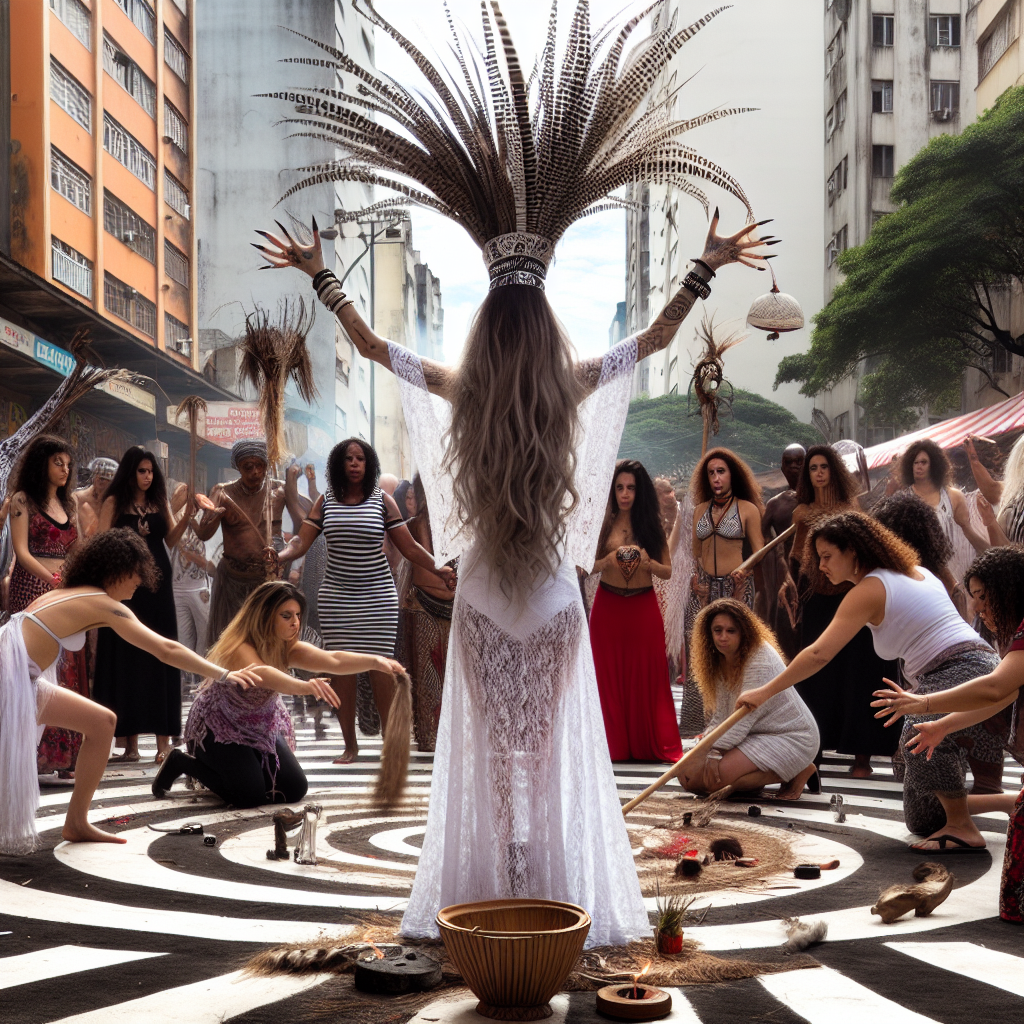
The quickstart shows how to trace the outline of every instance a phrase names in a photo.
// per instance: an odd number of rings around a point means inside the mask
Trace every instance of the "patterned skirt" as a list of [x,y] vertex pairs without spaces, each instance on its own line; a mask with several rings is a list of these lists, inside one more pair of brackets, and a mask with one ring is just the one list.
[[399,658],[406,666],[411,676],[415,740],[420,751],[434,751],[440,714],[452,616],[453,602],[440,600],[412,585],[408,591],[401,613]]
[[999,908],[1001,918],[1006,921],[1024,925],[1024,790],[1022,790],[1016,802],[1010,818],[1001,880]]

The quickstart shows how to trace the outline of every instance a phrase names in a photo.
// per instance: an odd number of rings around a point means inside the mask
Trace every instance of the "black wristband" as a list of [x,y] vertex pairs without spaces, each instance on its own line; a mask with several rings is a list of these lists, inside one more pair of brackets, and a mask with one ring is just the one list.
[[699,277],[691,271],[684,278],[683,286],[687,288],[704,301],[710,296],[711,290],[709,285]]
[[691,262],[704,268],[709,273],[711,278],[716,278],[716,273],[707,263],[701,259],[695,257]]
[[319,290],[322,283],[329,277],[335,276],[333,271],[328,268],[324,268],[312,277],[312,283],[315,290]]

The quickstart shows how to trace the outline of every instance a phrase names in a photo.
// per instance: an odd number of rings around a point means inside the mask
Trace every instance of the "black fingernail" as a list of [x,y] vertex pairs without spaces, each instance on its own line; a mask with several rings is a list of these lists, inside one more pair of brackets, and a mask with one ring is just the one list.
[[782,239],[775,239],[770,241],[765,242],[764,244],[770,246],[776,245],[781,243]]
[[764,220],[759,221],[755,226],[762,226],[769,223],[773,222],[774,218],[769,218]]
[[318,232],[318,228],[315,216],[313,216],[312,219],[312,227],[314,232]]
[[716,206],[714,217],[715,219],[719,219],[720,216],[719,207]]

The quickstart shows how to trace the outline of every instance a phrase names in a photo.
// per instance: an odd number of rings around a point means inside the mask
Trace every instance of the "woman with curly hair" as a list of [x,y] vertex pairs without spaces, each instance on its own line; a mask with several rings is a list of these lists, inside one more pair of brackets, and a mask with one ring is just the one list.
[[953,553],[953,546],[935,510],[912,491],[905,490],[886,497],[872,507],[870,515],[914,549],[918,555],[918,564],[941,580],[951,598],[959,583],[950,570],[948,563]]
[[[754,577],[749,573],[737,571],[746,556],[763,548],[761,525],[763,510],[761,491],[749,466],[733,452],[722,447],[708,450],[691,475],[690,494],[694,509],[691,526],[691,539],[694,567],[684,622],[684,634],[687,646],[698,612],[711,601],[724,597],[736,597],[752,608],[755,595]],[[699,691],[688,671],[680,712],[680,730],[684,736],[698,735],[705,726]]]
[[[99,532],[122,527],[134,530],[147,545],[160,574],[158,587],[135,594],[130,606],[142,623],[161,635],[177,641],[177,617],[169,552],[175,548],[191,522],[196,508],[189,497],[184,512],[176,522],[171,511],[164,476],[156,455],[137,445],[126,450],[101,505]],[[124,751],[110,760],[121,762],[139,761],[138,740],[139,733],[154,733],[157,744],[156,763],[161,763],[172,748],[172,738],[181,733],[181,676],[175,667],[160,663],[146,652],[125,641],[114,631],[102,630],[98,636],[94,691],[95,700],[114,711],[118,719],[117,737],[124,738]]]
[[[72,493],[73,467],[72,448],[64,439],[50,434],[41,434],[33,438],[26,447],[15,472],[11,502],[11,538],[16,560],[11,574],[8,601],[11,614],[21,612],[38,598],[60,585],[62,565],[79,541],[77,508]],[[37,751],[37,766],[40,776],[57,771],[60,778],[72,779],[81,739],[79,733],[49,726],[44,732]],[[82,651],[61,651],[56,671],[57,684],[61,687],[88,697],[89,689],[86,653]]]
[[937,511],[944,530],[954,549],[949,570],[958,579],[970,561],[969,547],[959,553],[956,548],[963,537],[979,555],[989,547],[988,539],[973,526],[963,491],[951,485],[951,465],[945,453],[933,440],[925,438],[912,443],[902,455],[899,466],[903,485]]
[[[855,756],[850,775],[862,779],[872,774],[871,755],[892,756],[898,739],[876,723],[867,706],[876,679],[896,671],[895,663],[882,661],[875,652],[868,628],[861,628],[828,664],[798,685],[798,692],[811,710],[819,727],[822,749]],[[791,578],[785,582],[779,596],[784,605],[797,607],[797,624],[801,649],[817,641],[834,617],[850,584],[834,586],[826,579],[809,571],[806,561],[813,557],[806,545],[809,529],[827,516],[855,508],[858,485],[839,454],[829,445],[814,445],[807,451],[796,486],[797,502],[792,516],[796,527],[790,561]],[[812,789],[820,785],[818,778],[811,778]],[[820,764],[822,754],[820,750],[815,760]]]
[[[819,748],[819,731],[810,710],[796,692],[787,691],[780,699],[747,715],[721,738],[702,763],[689,767],[680,782],[689,790],[706,796],[727,786],[735,790],[758,790],[765,785],[783,783],[776,796],[785,800],[798,800],[806,783],[817,771],[813,760]],[[691,641],[692,672],[700,687],[705,707],[712,715],[708,730],[718,726],[732,713],[737,694],[760,686],[786,668],[775,635],[746,605],[734,599],[719,599],[709,604],[697,617]]]
[[[193,754],[173,749],[152,784],[153,795],[163,799],[179,775],[189,774],[232,806],[243,808],[278,802],[293,803],[305,797],[308,782],[294,754],[295,741],[291,718],[280,694],[309,695],[337,707],[339,700],[326,675],[340,676],[372,671],[393,675],[404,670],[399,664],[385,657],[339,651],[329,652],[299,640],[306,601],[299,589],[285,581],[269,581],[257,587],[208,653],[211,659],[238,668],[250,665],[257,684],[242,691],[227,682],[206,678],[190,710],[184,734]],[[293,668],[323,675],[303,681],[288,671]]]
[[[811,526],[808,544],[817,557],[806,561],[813,584],[821,575],[834,585],[853,583],[829,626],[815,643],[801,651],[784,671],[763,686],[740,695],[736,705],[758,708],[774,695],[820,671],[866,625],[871,631],[876,652],[885,659],[903,659],[903,670],[915,692],[928,696],[994,670],[999,657],[960,617],[940,580],[918,564],[917,552],[872,517],[849,510],[822,520]],[[914,851],[935,854],[984,850],[985,841],[969,815],[965,782],[967,763],[963,746],[983,741],[984,726],[976,724],[948,738],[930,761],[906,755],[906,744],[914,735],[913,724],[926,718],[908,718],[899,743],[905,766],[903,801],[905,821],[910,831],[928,838],[911,846]]]
[[665,646],[665,630],[653,583],[654,578],[670,579],[672,571],[658,495],[646,468],[637,460],[622,460],[616,464],[593,572],[601,575],[590,618],[590,637],[605,728],[611,760],[676,761],[683,755],[673,705]]
[[[318,618],[326,651],[351,651],[388,658],[395,655],[399,608],[397,590],[382,546],[387,535],[405,558],[433,574],[453,590],[455,574],[451,568],[435,569],[432,555],[414,540],[396,501],[379,487],[380,465],[376,451],[361,438],[349,438],[334,446],[327,459],[327,492],[316,501],[296,535],[278,555],[280,563],[303,556],[320,534],[327,540],[327,565],[318,596]],[[341,703],[336,708],[346,747],[335,763],[352,763],[359,753],[356,725],[357,680],[355,674],[343,674],[331,679]],[[384,736],[394,690],[393,675],[373,668],[370,678]]]
[[89,824],[88,815],[91,799],[106,767],[117,720],[113,712],[79,694],[55,686],[51,675],[62,651],[80,651],[84,647],[86,630],[107,626],[125,642],[149,653],[157,662],[243,686],[259,682],[249,670],[230,671],[145,627],[126,604],[139,586],[155,589],[160,576],[146,544],[135,532],[121,528],[101,533],[76,548],[63,565],[60,592],[41,596],[0,629],[0,852],[18,854],[30,852],[37,844],[35,815],[39,800],[35,758],[37,726],[50,725],[82,734],[74,786],[61,835],[67,841],[125,842]]

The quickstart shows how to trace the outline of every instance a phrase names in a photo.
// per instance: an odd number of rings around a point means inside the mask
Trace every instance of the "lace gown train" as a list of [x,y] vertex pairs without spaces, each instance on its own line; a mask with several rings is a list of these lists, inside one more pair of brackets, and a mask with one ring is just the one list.
[[607,746],[585,614],[574,566],[592,562],[625,414],[636,353],[635,339],[628,339],[606,355],[598,388],[580,407],[582,428],[577,474],[580,503],[569,521],[564,558],[556,575],[539,584],[523,607],[509,605],[491,568],[474,545],[469,526],[460,529],[454,519],[451,480],[441,469],[441,440],[448,423],[448,404],[427,392],[418,356],[399,346],[389,345],[415,456],[427,490],[437,565],[461,554],[425,840],[402,931],[408,936],[437,936],[436,912],[445,905],[493,898],[536,897],[582,904],[594,920],[587,945],[618,944],[649,934],[649,924],[620,807]]

